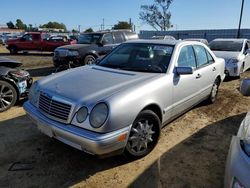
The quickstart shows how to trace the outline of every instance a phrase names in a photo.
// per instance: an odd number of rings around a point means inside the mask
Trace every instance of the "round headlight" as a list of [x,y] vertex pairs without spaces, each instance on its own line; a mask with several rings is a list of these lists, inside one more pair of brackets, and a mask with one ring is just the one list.
[[85,121],[87,117],[88,113],[88,111],[86,107],[83,107],[79,109],[76,115],[76,119],[78,123],[81,123]]
[[97,128],[101,127],[104,123],[106,120],[108,116],[108,106],[104,103],[100,103],[96,105],[92,110],[90,114],[90,123],[92,127]]

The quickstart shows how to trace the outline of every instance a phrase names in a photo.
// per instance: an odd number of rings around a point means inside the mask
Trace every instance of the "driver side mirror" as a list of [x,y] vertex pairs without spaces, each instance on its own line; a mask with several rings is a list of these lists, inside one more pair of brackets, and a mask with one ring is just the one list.
[[191,67],[176,67],[176,72],[178,75],[182,75],[193,74],[193,68]]
[[20,41],[26,41],[26,39],[22,37],[21,36]]

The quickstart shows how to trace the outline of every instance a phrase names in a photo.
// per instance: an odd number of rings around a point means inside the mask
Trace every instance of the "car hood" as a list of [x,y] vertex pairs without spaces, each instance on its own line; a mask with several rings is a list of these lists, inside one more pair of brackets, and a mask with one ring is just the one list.
[[22,63],[8,58],[0,57],[0,66],[11,67],[9,68],[14,68],[18,67],[22,65]]
[[240,55],[241,57],[241,52],[236,52],[222,51],[213,51],[214,53],[217,57],[225,59],[225,63],[226,62],[230,59],[234,58],[235,59],[239,59]]
[[129,88],[153,78],[160,74],[154,73],[149,73],[133,72],[118,70],[97,66],[87,66],[76,68],[52,75],[41,80],[38,83],[42,91],[47,92],[50,94],[63,97],[65,99],[74,102],[78,104],[90,105],[106,98],[118,92]]
[[77,50],[91,46],[91,44],[72,44],[70,45],[66,45],[56,48],[59,49],[66,49],[73,50]]

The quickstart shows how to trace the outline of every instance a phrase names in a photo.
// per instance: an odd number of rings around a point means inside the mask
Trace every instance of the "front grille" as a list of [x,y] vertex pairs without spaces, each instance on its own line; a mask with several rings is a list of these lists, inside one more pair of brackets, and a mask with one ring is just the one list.
[[71,111],[71,105],[60,102],[53,99],[49,96],[43,93],[40,94],[39,103],[39,109],[51,117],[57,119],[64,121],[62,122],[67,122],[68,119]]

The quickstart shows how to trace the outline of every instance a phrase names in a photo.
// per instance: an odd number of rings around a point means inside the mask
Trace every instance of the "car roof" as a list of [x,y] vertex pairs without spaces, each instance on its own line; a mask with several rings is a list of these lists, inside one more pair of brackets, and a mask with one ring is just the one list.
[[195,41],[191,41],[177,40],[173,40],[169,39],[165,40],[155,40],[149,39],[151,40],[147,39],[148,40],[141,39],[136,40],[127,41],[124,43],[130,43],[145,44],[154,44],[167,45],[171,45],[173,46],[181,44],[188,44],[192,45],[199,44],[199,45],[202,44],[203,46],[203,43]]
[[125,42],[126,43],[143,43],[158,44],[171,45],[175,45],[181,41],[168,39],[166,40],[151,40],[153,39],[149,40],[139,39],[138,40],[134,40]]
[[245,40],[249,40],[248,39],[242,38],[236,39],[238,38],[218,38],[213,40],[214,41],[231,41],[244,42]]

